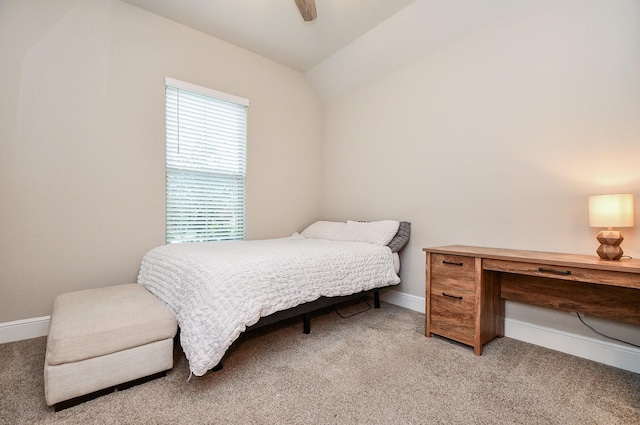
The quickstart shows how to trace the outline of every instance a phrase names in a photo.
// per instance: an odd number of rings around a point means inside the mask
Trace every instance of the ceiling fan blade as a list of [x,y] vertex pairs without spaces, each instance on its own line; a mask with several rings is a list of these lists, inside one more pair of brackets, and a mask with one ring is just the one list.
[[308,22],[315,20],[317,17],[317,13],[316,9],[315,0],[294,0],[304,20]]

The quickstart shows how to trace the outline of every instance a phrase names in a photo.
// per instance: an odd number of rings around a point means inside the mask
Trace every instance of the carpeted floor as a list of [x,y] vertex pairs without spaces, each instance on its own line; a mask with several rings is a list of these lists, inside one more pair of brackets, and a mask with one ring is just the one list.
[[[189,374],[186,360],[178,347],[175,353],[176,367],[165,377],[124,391],[113,393],[57,413],[45,405],[42,374],[46,337],[0,345],[0,424],[405,424],[640,424],[640,375],[507,338],[497,339],[485,345],[482,357],[474,356],[471,348],[438,337],[424,338],[424,315],[384,303],[381,308],[343,319],[333,312],[313,317],[311,335],[301,333],[301,323],[291,321],[247,333],[235,344],[225,358],[223,370],[187,380]],[[358,306],[345,306],[342,314],[347,314]]]

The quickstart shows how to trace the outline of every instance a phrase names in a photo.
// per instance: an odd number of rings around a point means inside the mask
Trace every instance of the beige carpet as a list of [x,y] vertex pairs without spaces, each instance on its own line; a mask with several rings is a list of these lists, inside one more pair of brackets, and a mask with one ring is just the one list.
[[123,391],[114,393],[57,413],[44,403],[42,370],[46,339],[42,338],[0,345],[0,424],[11,424],[383,424],[640,424],[640,375],[506,338],[495,340],[486,345],[482,357],[474,356],[472,349],[439,337],[424,338],[424,315],[384,303],[382,307],[344,320],[333,312],[313,317],[311,335],[303,335],[300,322],[288,322],[249,333],[236,343],[225,358],[224,369],[187,382],[189,373],[184,355],[176,348],[176,366],[166,377]]

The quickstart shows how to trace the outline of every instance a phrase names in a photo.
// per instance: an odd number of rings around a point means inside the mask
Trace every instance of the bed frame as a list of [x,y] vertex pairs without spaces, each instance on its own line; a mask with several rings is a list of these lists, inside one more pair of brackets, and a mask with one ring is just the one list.
[[276,312],[268,316],[263,317],[255,324],[247,328],[247,330],[252,330],[294,317],[302,316],[303,322],[303,334],[310,334],[310,316],[313,312],[342,303],[352,300],[361,298],[372,294],[374,298],[374,308],[380,309],[380,290],[385,288],[376,288],[370,290],[348,295],[336,297],[321,297],[316,300],[299,305],[290,309]]

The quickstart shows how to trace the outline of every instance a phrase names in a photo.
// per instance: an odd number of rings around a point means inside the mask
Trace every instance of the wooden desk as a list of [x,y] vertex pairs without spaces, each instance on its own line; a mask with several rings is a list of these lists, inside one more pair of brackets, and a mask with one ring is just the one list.
[[504,300],[519,302],[574,312],[588,313],[596,316],[640,325],[640,260],[623,259],[618,261],[606,261],[593,256],[453,245],[449,246],[422,249],[426,252],[426,316],[425,336],[436,334],[473,346],[475,354],[481,355],[482,345],[495,337],[504,335]]

